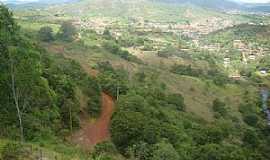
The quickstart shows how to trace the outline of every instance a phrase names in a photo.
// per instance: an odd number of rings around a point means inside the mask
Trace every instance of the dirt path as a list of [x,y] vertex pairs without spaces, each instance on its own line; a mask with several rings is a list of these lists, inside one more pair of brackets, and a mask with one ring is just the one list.
[[82,125],[80,130],[72,136],[72,142],[81,146],[86,149],[89,149],[93,147],[93,146],[110,138],[110,134],[109,129],[111,117],[113,113],[114,109],[114,102],[112,97],[104,93],[102,93],[102,112],[100,116],[95,122],[91,123],[90,123],[88,119],[83,118],[81,123]]
[[[94,122],[90,122],[90,118],[88,114],[85,112],[83,112],[80,118],[81,122],[81,129],[73,134],[71,137],[71,142],[78,145],[87,150],[91,149],[97,144],[106,140],[110,139],[110,133],[109,129],[110,127],[111,119],[114,109],[114,101],[112,97],[107,94],[103,92],[102,95],[102,103],[101,114],[99,118]],[[55,45],[57,46],[50,46],[49,51],[56,52],[54,53],[62,54],[65,58],[77,60],[74,57],[66,55],[65,52],[64,46],[59,46]],[[98,73],[98,72],[85,63],[79,62],[84,71],[91,76],[96,77]],[[85,104],[81,104],[81,108],[85,108]]]

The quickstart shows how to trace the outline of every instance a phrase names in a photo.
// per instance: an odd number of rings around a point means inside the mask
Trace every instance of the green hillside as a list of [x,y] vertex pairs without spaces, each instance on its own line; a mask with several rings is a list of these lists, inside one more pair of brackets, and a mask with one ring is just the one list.
[[208,19],[215,17],[223,18],[225,20],[232,20],[238,23],[246,22],[252,19],[246,16],[238,15],[232,15],[201,7],[189,4],[176,4],[164,3],[156,1],[143,0],[135,1],[126,0],[124,1],[114,0],[110,1],[96,0],[84,0],[70,4],[56,5],[52,6],[44,9],[45,8],[38,9],[39,14],[34,17],[31,13],[36,11],[34,10],[27,10],[26,14],[24,10],[20,10],[19,14],[25,14],[25,17],[33,18],[37,17],[40,19],[46,19],[44,20],[52,19],[67,18],[72,19],[81,18],[87,20],[96,17],[106,19],[116,20],[120,20],[125,22],[134,19],[142,18],[147,21],[169,22],[178,23],[195,22],[199,20]]
[[[186,6],[142,0],[138,1],[120,1],[85,0],[63,5],[56,4],[44,9],[35,8],[31,10],[15,10],[14,15],[4,6],[0,5],[0,98],[0,160],[32,160],[40,158],[51,160],[161,160],[247,160],[251,159],[266,160],[270,159],[269,154],[270,137],[269,126],[265,115],[261,108],[268,100],[262,101],[260,91],[268,87],[270,81],[268,73],[262,76],[260,70],[269,68],[267,54],[244,64],[241,59],[241,51],[233,42],[256,43],[265,50],[269,41],[267,26],[239,24],[259,19],[255,16],[249,17],[241,15],[234,15],[193,6]],[[217,18],[221,22],[229,21],[240,25],[193,37],[186,36],[182,33],[167,32],[154,27],[150,31],[140,30],[141,25],[133,20],[142,18],[145,23],[157,22],[162,24],[179,23],[187,26],[198,23],[199,31],[207,29],[207,25],[201,25]],[[89,19],[102,24],[106,22],[112,27],[104,27],[101,33],[97,28],[80,27],[77,23],[78,18],[87,23]],[[240,78],[231,77],[231,70],[240,72]],[[224,58],[232,58],[229,67],[224,66]],[[217,49],[210,46],[217,43],[221,46]],[[110,24],[115,20],[121,24]]]

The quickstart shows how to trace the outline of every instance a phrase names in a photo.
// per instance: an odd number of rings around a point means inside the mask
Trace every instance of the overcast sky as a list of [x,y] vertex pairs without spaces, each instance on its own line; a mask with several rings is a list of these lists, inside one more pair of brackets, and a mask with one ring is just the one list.
[[234,0],[237,1],[243,2],[254,3],[266,3],[270,2],[270,0]]
[[[270,0],[233,0],[236,1],[241,2],[256,3],[265,3],[270,2]],[[18,0],[16,1],[26,2],[41,1],[43,0]],[[5,2],[12,1],[10,0],[0,0],[0,1],[4,2],[3,1]]]

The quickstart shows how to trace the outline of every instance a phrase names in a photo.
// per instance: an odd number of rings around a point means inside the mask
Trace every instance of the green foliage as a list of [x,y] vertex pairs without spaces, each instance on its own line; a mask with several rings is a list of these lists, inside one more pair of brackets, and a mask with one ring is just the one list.
[[64,22],[63,22],[60,28],[58,34],[57,32],[57,37],[62,40],[65,41],[70,42],[74,40],[77,33],[75,26],[70,22],[68,21]]
[[102,90],[109,93],[111,95],[115,97],[117,97],[117,91],[119,95],[127,93],[128,87],[128,76],[125,70],[114,70],[109,62],[103,62],[98,64],[98,69],[102,71],[102,74],[99,75],[97,79],[99,84],[100,84]]
[[167,103],[171,105],[176,108],[176,109],[180,111],[184,111],[185,110],[184,97],[180,94],[171,94],[167,96],[166,99]]
[[109,153],[113,154],[117,153],[117,150],[115,146],[112,142],[108,141],[101,143],[96,145],[94,151],[95,149],[94,153],[99,155],[103,153],[107,153],[107,154]]
[[[115,114],[112,122],[111,133],[112,131],[112,139],[114,143],[118,146],[120,150],[124,151],[124,149],[131,145],[135,144],[141,140],[143,136],[143,134],[142,132],[145,125],[146,119],[146,118],[143,114],[136,112],[117,112],[119,113]],[[126,132],[125,133],[125,134],[122,133]]]
[[[67,129],[71,131],[79,126],[79,119],[80,105],[75,90],[80,87],[85,88],[84,94],[89,98],[89,108],[95,108],[96,111],[100,106],[100,91],[99,86],[96,81],[88,77],[82,70],[79,64],[74,61],[55,56],[53,57],[49,56],[47,52],[37,46],[29,39],[23,36],[12,18],[12,14],[5,8],[1,6],[0,9],[1,35],[0,39],[1,45],[0,64],[1,68],[0,79],[0,95],[5,98],[0,99],[0,118],[1,122],[0,127],[1,131],[0,135],[6,137],[15,139],[19,137],[19,125],[22,126],[24,138],[28,140],[50,139],[57,135],[65,134]],[[22,125],[20,125],[18,113],[21,115]]]
[[239,110],[242,113],[244,122],[245,122],[249,125],[255,127],[256,127],[257,124],[259,120],[259,118],[257,114],[257,106],[256,104],[248,103],[246,104],[244,104],[240,105]]
[[258,121],[258,117],[254,112],[253,114],[249,114],[244,116],[244,121],[249,125],[255,127],[257,125]]
[[130,158],[128,159],[149,159],[151,157],[152,153],[152,148],[154,148],[150,145],[144,142],[138,142],[137,144],[130,147],[128,149],[126,154],[128,155],[126,156]]
[[228,137],[229,135],[226,130],[223,129],[222,126],[208,125],[210,126],[206,126],[197,128],[197,130],[192,133],[193,135],[193,137],[196,143],[202,145],[214,143],[221,143],[224,139]]
[[101,106],[100,98],[101,96],[101,90],[99,85],[97,81],[92,78],[87,76],[82,70],[82,69],[78,63],[72,60],[65,59],[62,57],[48,57],[45,56],[43,60],[44,71],[43,76],[48,79],[51,88],[55,91],[56,95],[56,103],[58,107],[59,105],[62,123],[65,128],[71,129],[71,125],[75,128],[79,126],[79,114],[80,110],[79,106],[79,101],[75,91],[77,87],[82,88],[83,93],[89,98],[88,102],[87,111],[93,116],[99,115]]
[[103,37],[107,40],[112,40],[113,38],[111,34],[109,29],[107,28],[106,28],[103,33]]
[[52,41],[53,39],[54,41],[53,33],[53,29],[50,27],[46,26],[41,28],[40,29],[38,33],[39,38],[43,41],[48,42]]
[[1,155],[2,155],[2,159],[5,160],[20,160],[24,153],[23,145],[19,144],[20,143],[11,142],[7,144],[6,144],[3,149]]
[[180,157],[177,152],[171,144],[163,141],[155,145],[154,144],[153,158],[152,156],[151,160],[176,160],[180,159]]
[[242,149],[232,145],[222,145],[212,144],[208,144],[199,147],[194,154],[194,159],[203,160],[229,160],[227,159],[236,160],[240,160],[247,159],[248,156],[245,153]]
[[[112,136],[112,140],[116,145],[119,150],[123,153],[128,154],[126,148],[131,148],[134,157],[149,157],[145,159],[148,159],[152,157],[150,153],[152,153],[151,149],[153,145],[159,142],[163,138],[167,138],[172,145],[177,146],[182,142],[186,142],[188,138],[185,135],[181,129],[174,125],[166,122],[166,116],[161,113],[157,109],[158,107],[175,106],[173,107],[168,107],[169,109],[176,110],[177,108],[181,109],[181,107],[183,100],[180,95],[172,95],[168,96],[173,100],[175,99],[175,101],[168,104],[169,99],[163,98],[154,94],[147,94],[149,98],[145,99],[138,94],[134,93],[130,93],[127,95],[123,96],[122,95],[117,104],[118,108],[113,116],[111,130]],[[156,109],[150,105],[156,105]],[[141,150],[141,147],[146,149]],[[159,101],[158,98],[162,98]],[[140,90],[137,91],[140,92]]]
[[212,107],[214,112],[216,113],[215,116],[215,117],[219,118],[217,117],[223,117],[227,116],[228,113],[226,112],[228,112],[226,108],[226,104],[218,99],[215,99],[213,102],[213,103]]
[[97,80],[89,77],[84,80],[83,85],[84,88],[83,89],[85,94],[90,98],[87,103],[88,103],[88,109],[87,107],[88,112],[91,115],[95,117],[99,115],[100,115],[101,109],[101,88]]
[[178,51],[176,50],[177,49],[171,46],[167,46],[165,49],[158,51],[157,55],[160,57],[167,58],[171,57],[171,56],[179,54],[178,53]]
[[174,65],[171,69],[172,72],[176,74],[185,75],[189,76],[198,77],[202,74],[203,74],[203,71],[199,69],[194,69],[190,66],[192,65],[185,66],[187,65]]
[[145,44],[147,44],[148,39],[140,36],[127,34],[125,34],[121,36],[117,41],[121,46],[126,47],[133,47],[138,46],[136,47],[143,46],[145,47]]
[[[68,154],[76,152],[74,147],[68,148],[62,137],[68,137],[71,131],[79,128],[79,113],[86,111],[94,117],[100,115],[101,91],[105,91],[114,97],[118,97],[116,110],[113,116],[111,124],[111,142],[106,142],[96,145],[93,153],[85,159],[100,159],[109,160],[124,159],[124,157],[118,156],[118,152],[122,153],[126,158],[139,160],[180,159],[190,160],[194,159],[203,160],[232,160],[255,159],[269,159],[269,132],[266,128],[266,124],[262,121],[256,104],[252,104],[251,99],[245,99],[249,104],[242,105],[239,109],[243,116],[243,120],[250,126],[244,125],[234,117],[229,118],[226,104],[218,99],[213,101],[212,109],[217,117],[224,117],[210,122],[204,121],[189,112],[185,112],[185,98],[180,94],[173,94],[168,86],[158,80],[159,73],[152,73],[154,69],[150,65],[151,71],[146,70],[147,66],[137,65],[140,73],[132,74],[120,69],[114,69],[109,62],[98,62],[97,67],[99,73],[97,78],[87,76],[77,62],[60,56],[50,56],[47,52],[40,48],[30,39],[23,36],[11,16],[12,15],[6,8],[1,6],[0,11],[0,94],[0,136],[15,139],[19,136],[19,126],[14,102],[10,85],[11,75],[11,64],[13,64],[16,78],[16,88],[20,91],[19,98],[19,105],[25,105],[22,111],[24,131],[26,139],[45,145],[48,138],[55,143],[61,143],[62,147],[54,147]],[[171,72],[182,75],[197,77],[204,80],[210,80],[217,85],[221,86],[230,82],[227,75],[217,66],[218,57],[209,53],[193,54],[183,54],[173,47],[169,46],[163,50],[159,51],[158,56],[166,58],[175,55],[190,60],[197,60],[209,63],[209,69],[205,70],[195,65],[176,65],[172,67]],[[119,47],[143,46],[150,51],[153,47],[148,38],[125,35],[115,41],[110,32],[106,29],[102,37],[91,33],[91,40],[105,42],[101,48],[97,46],[89,48],[97,51],[114,54],[128,61],[143,64],[141,60]],[[74,40],[76,33],[74,26],[68,22],[63,24],[57,36],[61,40],[70,42]],[[8,144],[2,153],[6,159],[16,159],[25,153],[19,143],[14,145]],[[46,41],[52,40],[51,29],[43,27],[39,33],[41,40]],[[77,43],[69,43],[68,49],[74,49],[88,51],[82,42]],[[258,67],[268,67],[268,62],[266,58],[262,60],[263,65]],[[254,35],[260,31],[253,31],[249,34]],[[82,97],[88,102],[81,103]],[[217,91],[220,87],[213,86]],[[190,101],[188,96],[186,102]],[[87,105],[82,107],[82,103]]]
[[254,148],[258,146],[259,142],[259,138],[257,134],[254,130],[250,129],[249,129],[247,130],[246,130],[244,134],[243,139],[244,144],[250,147]]
[[127,51],[126,50],[122,50],[118,44],[113,41],[106,41],[103,45],[103,46],[107,51],[111,53],[119,56],[124,59],[128,61],[137,63],[142,64],[142,61],[138,58],[135,56],[131,54]]
[[[44,113],[48,111],[50,112],[50,108],[53,108],[53,94],[48,86],[47,80],[42,78],[41,74],[40,55],[40,51],[32,44],[30,40],[26,39],[21,35],[19,33],[19,29],[12,19],[10,14],[1,14],[1,34],[4,29],[6,34],[0,37],[1,48],[0,46],[1,53],[0,57],[1,65],[0,82],[1,86],[0,95],[4,97],[0,102],[2,107],[0,109],[1,115],[5,113],[6,116],[1,116],[1,120],[2,124],[1,127],[2,132],[5,136],[9,135],[10,129],[14,129],[14,131],[18,136],[19,118],[18,110],[20,110],[23,124],[19,126],[30,129],[25,130],[25,138],[31,138],[35,134],[42,130],[38,124],[42,123],[47,126],[51,126],[55,124],[51,123],[58,118],[56,114],[51,114],[51,116],[44,116]],[[16,138],[16,134],[11,134],[13,138]],[[1,12],[6,10],[1,8]],[[32,122],[36,122],[35,126]],[[10,128],[5,126],[12,126]]]
[[175,65],[171,67],[171,72],[176,74],[189,76],[196,77],[204,79],[209,79],[213,81],[216,85],[223,86],[227,83],[231,82],[230,81],[229,77],[224,73],[221,72],[216,69],[212,69],[205,72],[201,69],[192,68],[191,65],[185,66],[187,65]]

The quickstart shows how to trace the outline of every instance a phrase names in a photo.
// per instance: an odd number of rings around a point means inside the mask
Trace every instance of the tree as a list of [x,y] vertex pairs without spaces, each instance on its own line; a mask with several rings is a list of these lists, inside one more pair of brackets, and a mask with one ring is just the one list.
[[23,146],[22,145],[18,143],[17,143],[12,142],[8,143],[4,146],[2,151],[1,153],[3,160],[19,160],[24,153],[23,148]]
[[25,137],[25,128],[31,129],[26,126],[31,126],[31,124],[26,122],[26,120],[29,122],[39,120],[38,114],[30,114],[39,111],[40,107],[44,109],[51,105],[50,93],[46,82],[41,76],[40,53],[32,44],[28,39],[24,39],[19,33],[19,28],[14,21],[10,12],[4,6],[0,6],[0,66],[1,70],[0,75],[0,96],[2,97],[0,101],[0,114],[6,116],[0,118],[2,124],[14,126],[14,130],[18,129],[21,141],[24,141]]
[[76,36],[77,32],[75,27],[71,22],[67,21],[63,23],[60,28],[58,33],[57,34],[57,35],[61,40],[71,42],[69,41],[73,41],[75,36]]
[[244,115],[244,120],[247,124],[251,126],[256,127],[256,126],[258,122],[258,118],[256,114],[254,113],[249,113],[251,114]]
[[109,29],[107,28],[106,28],[103,33],[104,38],[108,40],[112,40],[113,38],[111,34]]
[[221,117],[219,116],[225,117],[227,115],[226,104],[218,99],[215,99],[213,102],[212,106],[213,110],[216,114],[216,117]]
[[142,113],[136,112],[127,112],[121,111],[114,114],[112,121],[111,130],[112,136],[112,140],[119,150],[123,152],[127,147],[137,143],[138,141],[142,140],[143,133],[141,132],[145,126],[145,122],[147,122],[146,118]]
[[159,143],[154,146],[153,157],[152,156],[151,160],[176,160],[180,159],[180,158],[177,152],[171,144],[167,142],[163,141]]
[[242,141],[243,139],[244,144],[250,147],[254,148],[258,146],[259,142],[259,138],[257,134],[254,130],[249,129],[245,131],[244,135]]
[[175,106],[176,109],[180,111],[184,111],[185,110],[184,97],[180,94],[172,94],[168,95],[166,99],[167,103],[172,105]]
[[38,31],[39,37],[42,41],[49,42],[53,40],[54,39],[53,36],[53,31],[51,27],[47,26],[40,28],[39,33]]
[[[19,104],[19,96],[18,89],[19,89],[16,82],[18,82],[16,78],[16,73],[14,73],[18,70],[16,68],[18,64],[14,64],[17,62],[16,59],[15,55],[16,49],[15,47],[10,47],[15,38],[14,37],[18,29],[17,25],[15,23],[13,18],[12,17],[12,13],[6,8],[2,6],[0,6],[0,15],[4,15],[0,17],[0,42],[1,46],[0,50],[1,56],[0,54],[1,66],[2,70],[0,75],[2,83],[0,83],[1,84],[5,84],[5,83],[9,84],[6,92],[10,92],[12,97],[13,97],[13,101],[16,108],[18,118],[20,127],[21,137],[21,141],[25,140],[24,139],[22,121],[22,116]],[[5,91],[2,92],[5,94]]]

